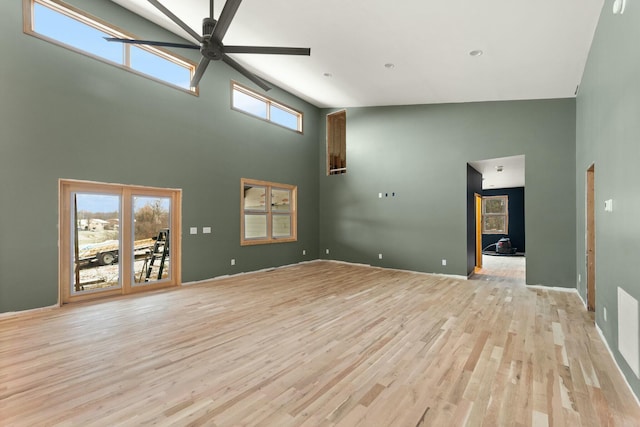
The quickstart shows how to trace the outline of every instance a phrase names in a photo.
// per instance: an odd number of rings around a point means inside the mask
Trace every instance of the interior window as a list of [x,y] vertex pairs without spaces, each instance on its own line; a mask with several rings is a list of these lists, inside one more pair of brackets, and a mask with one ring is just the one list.
[[346,173],[347,168],[346,163],[346,111],[341,111],[327,115],[327,174],[330,175],[342,174]]

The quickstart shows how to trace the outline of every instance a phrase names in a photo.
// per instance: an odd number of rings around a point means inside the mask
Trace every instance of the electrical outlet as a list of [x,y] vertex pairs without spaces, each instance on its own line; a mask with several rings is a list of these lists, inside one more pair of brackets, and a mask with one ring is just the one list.
[[211,232],[211,227],[203,227],[202,232],[204,234],[211,234],[212,230]]
[[327,247],[326,251],[327,256],[330,252],[328,248]]
[[446,266],[447,265],[447,261],[446,259],[442,259],[442,266]]
[[231,263],[230,261],[231,266],[235,266],[236,262],[236,261],[235,259],[231,259]]
[[383,259],[383,257],[382,253],[379,253],[378,256],[379,259]]
[[578,282],[580,285],[581,281],[581,274],[578,274]]
[[306,250],[302,250],[302,255],[306,255]]
[[198,228],[196,227],[190,227],[190,234],[194,235],[197,234],[198,230]]
[[382,198],[382,193],[378,193],[378,198]]
[[606,307],[603,307],[603,316],[605,323],[607,320],[607,311]]

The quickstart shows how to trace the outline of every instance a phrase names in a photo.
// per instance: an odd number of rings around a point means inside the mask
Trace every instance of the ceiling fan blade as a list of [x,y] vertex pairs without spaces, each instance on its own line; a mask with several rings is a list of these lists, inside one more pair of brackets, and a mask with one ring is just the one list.
[[164,6],[156,0],[148,0],[149,4],[150,3],[163,13],[166,16],[188,33],[196,40],[200,43],[202,42],[202,36],[197,33],[185,23]]
[[227,0],[224,6],[217,23],[215,26],[212,37],[214,40],[221,41],[227,31],[229,26],[235,15],[239,7],[242,0]]
[[263,90],[268,91],[272,88],[258,77],[249,71],[230,57],[224,53],[222,60],[227,64],[246,77],[258,86],[262,88]]
[[104,37],[105,40],[109,42],[119,42],[129,44],[134,44],[145,45],[166,47],[183,48],[196,49],[200,49],[200,46],[188,44],[175,43],[169,42],[163,42],[146,40],[126,39],[111,37]]
[[238,53],[261,54],[269,54],[292,55],[301,55],[310,56],[310,48],[282,47],[271,47],[249,46],[226,46],[225,44],[224,49],[225,53]]
[[195,71],[190,84],[191,87],[197,87],[206,69],[209,64],[210,60],[207,58],[203,56],[200,61]]

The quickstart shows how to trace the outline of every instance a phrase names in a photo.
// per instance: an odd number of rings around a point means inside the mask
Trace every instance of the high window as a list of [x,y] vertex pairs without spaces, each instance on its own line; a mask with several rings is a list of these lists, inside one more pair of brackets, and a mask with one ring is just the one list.
[[327,115],[327,175],[341,174],[346,173],[346,111],[341,111]]
[[241,245],[250,245],[297,241],[297,214],[296,209],[297,187],[291,185],[274,183],[265,181],[252,180],[242,178],[241,183]]
[[482,198],[482,202],[483,234],[508,234],[508,196],[504,195],[505,196],[488,196]]
[[189,86],[196,64],[162,49],[149,46],[135,45],[105,41],[105,37],[137,39],[134,35],[126,32],[59,0],[24,0],[24,31],[39,38],[100,60],[163,83],[194,93],[196,89]]
[[302,133],[303,114],[276,101],[258,94],[249,89],[232,81],[232,108],[258,118],[284,127]]

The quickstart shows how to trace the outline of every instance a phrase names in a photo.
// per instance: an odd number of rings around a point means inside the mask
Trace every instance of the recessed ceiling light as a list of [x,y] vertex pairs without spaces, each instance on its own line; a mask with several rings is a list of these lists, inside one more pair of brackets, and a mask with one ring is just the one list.
[[385,68],[390,69],[394,68],[396,66],[392,63],[387,63],[383,66],[385,66]]
[[469,55],[473,57],[477,57],[482,55],[483,53],[483,51],[481,50],[473,50],[469,52]]

